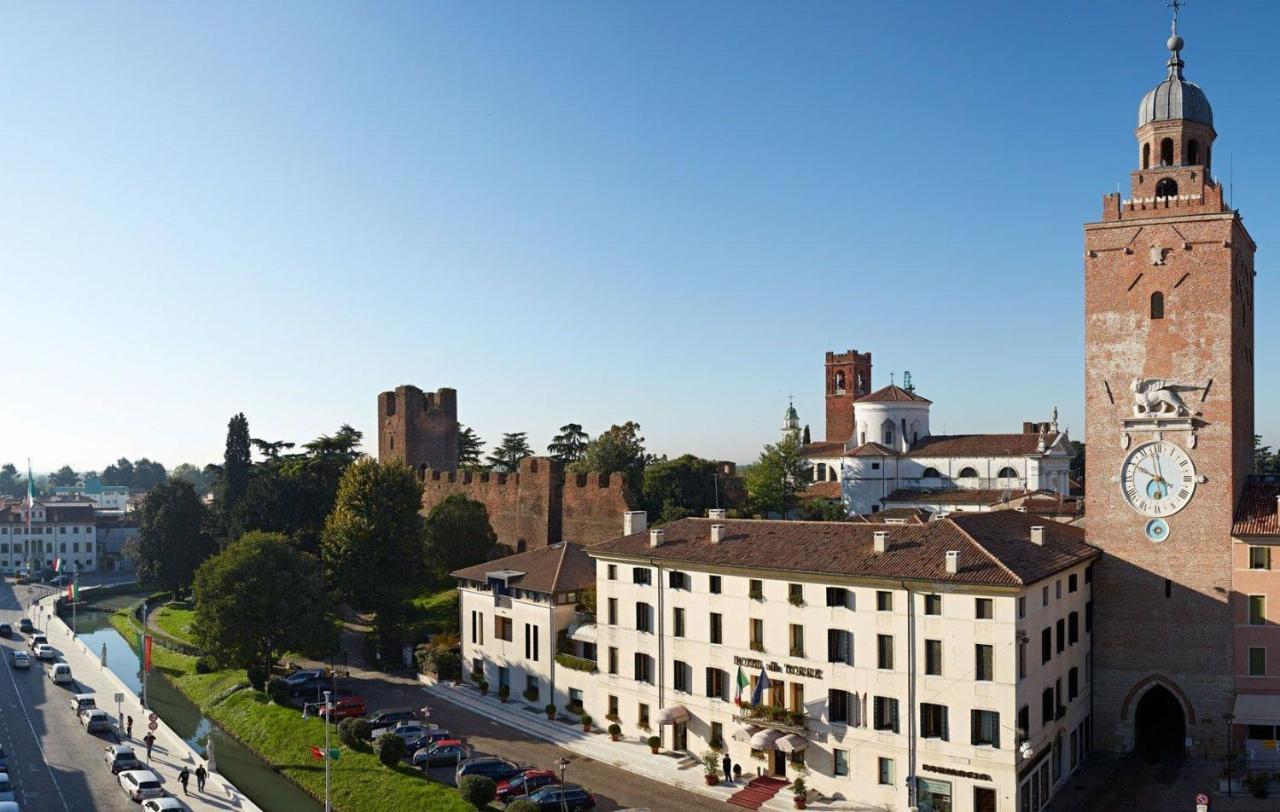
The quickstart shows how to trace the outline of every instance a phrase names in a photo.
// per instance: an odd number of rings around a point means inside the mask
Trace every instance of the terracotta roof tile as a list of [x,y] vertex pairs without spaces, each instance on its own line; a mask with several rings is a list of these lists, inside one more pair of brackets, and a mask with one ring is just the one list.
[[897,452],[879,443],[873,442],[867,442],[857,447],[851,454],[851,456],[897,456]]
[[1011,434],[934,435],[922,438],[916,442],[908,453],[909,457],[965,457],[1020,456],[1042,453],[1038,449],[1039,438],[1037,434],[1020,434]]
[[922,523],[930,520],[931,513],[925,509],[912,507],[898,507],[885,509],[866,516],[867,521],[874,523],[884,523],[905,521],[909,523]]
[[[1012,511],[962,515],[921,524],[884,525],[855,522],[821,522],[766,520],[716,520],[726,526],[721,543],[710,543],[711,519],[687,518],[664,525],[664,543],[651,548],[648,531],[620,537],[588,549],[591,557],[616,556],[709,566],[759,568],[822,575],[904,579],[1006,586],[1026,585],[1099,555],[1099,550],[1083,543],[1083,530],[1058,523],[1043,524],[1032,517]],[[874,535],[877,530],[888,531],[889,549],[885,554],[874,553]],[[959,551],[959,573],[946,573],[945,555],[950,549]],[[1030,527],[1044,525],[1046,541],[1042,547],[1030,542]]]
[[[95,509],[91,503],[83,502],[71,504],[46,503],[36,502],[40,506],[45,508],[46,523],[63,523],[67,522],[90,523],[95,522]],[[0,506],[0,523],[15,524],[20,524],[24,522],[23,515],[24,504],[20,503],[11,503]]]
[[1029,492],[1024,490],[980,489],[953,489],[941,490],[919,489],[897,489],[881,500],[883,502],[905,502],[929,504],[970,504],[991,505],[1009,501],[1027,496]]
[[1277,511],[1277,497],[1280,497],[1280,482],[1248,482],[1243,490],[1235,512],[1232,533],[1237,536],[1269,536],[1280,535],[1280,515]]
[[803,493],[806,497],[830,499],[834,500],[842,498],[842,490],[840,482],[833,482],[826,481],[810,483]]
[[844,455],[845,451],[845,444],[842,442],[819,442],[808,444],[801,449],[801,454],[807,458],[820,458],[839,457]]
[[910,401],[926,403],[932,403],[927,399],[896,385],[892,384],[856,399],[854,403],[863,402],[899,402]]
[[567,542],[531,550],[451,572],[452,577],[476,581],[485,581],[487,573],[502,570],[514,570],[525,574],[511,580],[510,585],[517,588],[546,593],[575,591],[593,584],[595,580],[594,562],[580,545]]

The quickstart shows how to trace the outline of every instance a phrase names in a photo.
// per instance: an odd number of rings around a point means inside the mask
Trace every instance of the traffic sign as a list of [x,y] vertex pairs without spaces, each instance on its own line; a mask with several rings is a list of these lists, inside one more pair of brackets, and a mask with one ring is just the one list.
[[1195,802],[1202,805],[1208,804],[1210,800],[1207,794],[1201,793],[1196,795]]
[[154,722],[158,721],[158,716],[155,712],[151,712],[148,716],[149,721]]
[[124,694],[117,692],[114,696],[114,701],[117,703],[121,703],[124,698]]
[[151,731],[155,731],[158,727],[158,723],[154,721],[150,721],[147,728]]

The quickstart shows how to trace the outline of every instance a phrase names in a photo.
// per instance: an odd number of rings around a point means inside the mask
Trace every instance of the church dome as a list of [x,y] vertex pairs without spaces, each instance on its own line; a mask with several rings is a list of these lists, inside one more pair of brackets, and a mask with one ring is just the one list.
[[1182,74],[1183,62],[1180,56],[1183,40],[1175,34],[1167,43],[1172,53],[1168,64],[1169,72],[1165,79],[1143,97],[1138,110],[1138,127],[1143,126],[1154,121],[1171,120],[1185,120],[1213,126],[1212,109],[1206,96],[1199,86],[1184,79]]

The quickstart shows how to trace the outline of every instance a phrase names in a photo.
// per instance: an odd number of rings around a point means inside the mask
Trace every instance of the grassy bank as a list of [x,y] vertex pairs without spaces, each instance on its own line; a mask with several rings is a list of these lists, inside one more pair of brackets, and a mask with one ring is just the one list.
[[187,604],[165,604],[151,614],[152,623],[157,626],[163,633],[176,640],[193,645],[194,641],[191,629],[194,618],[194,610]]
[[[324,796],[324,764],[310,758],[309,747],[324,744],[324,729],[319,719],[302,719],[297,709],[273,705],[264,695],[247,688],[226,694],[245,679],[244,670],[230,669],[204,674],[195,674],[195,658],[153,646],[153,664],[207,716],[318,799]],[[394,769],[385,768],[369,750],[351,750],[343,747],[341,758],[331,766],[333,808],[347,812],[361,812],[390,809],[425,809],[464,812],[471,809],[451,787],[426,780],[420,772],[402,764]],[[110,623],[136,646],[136,626],[128,611],[114,613]],[[339,746],[335,730],[330,730],[332,746]]]
[[411,601],[411,611],[407,621],[411,628],[411,638],[416,639],[440,633],[458,633],[459,613],[459,593],[454,586],[435,592],[426,592]]

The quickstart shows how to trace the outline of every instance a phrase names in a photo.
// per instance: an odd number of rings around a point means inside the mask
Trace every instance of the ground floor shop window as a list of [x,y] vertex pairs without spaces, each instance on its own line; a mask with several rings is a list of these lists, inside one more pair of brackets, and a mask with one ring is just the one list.
[[953,808],[952,797],[952,782],[923,778],[918,778],[917,806],[920,812],[952,812]]

